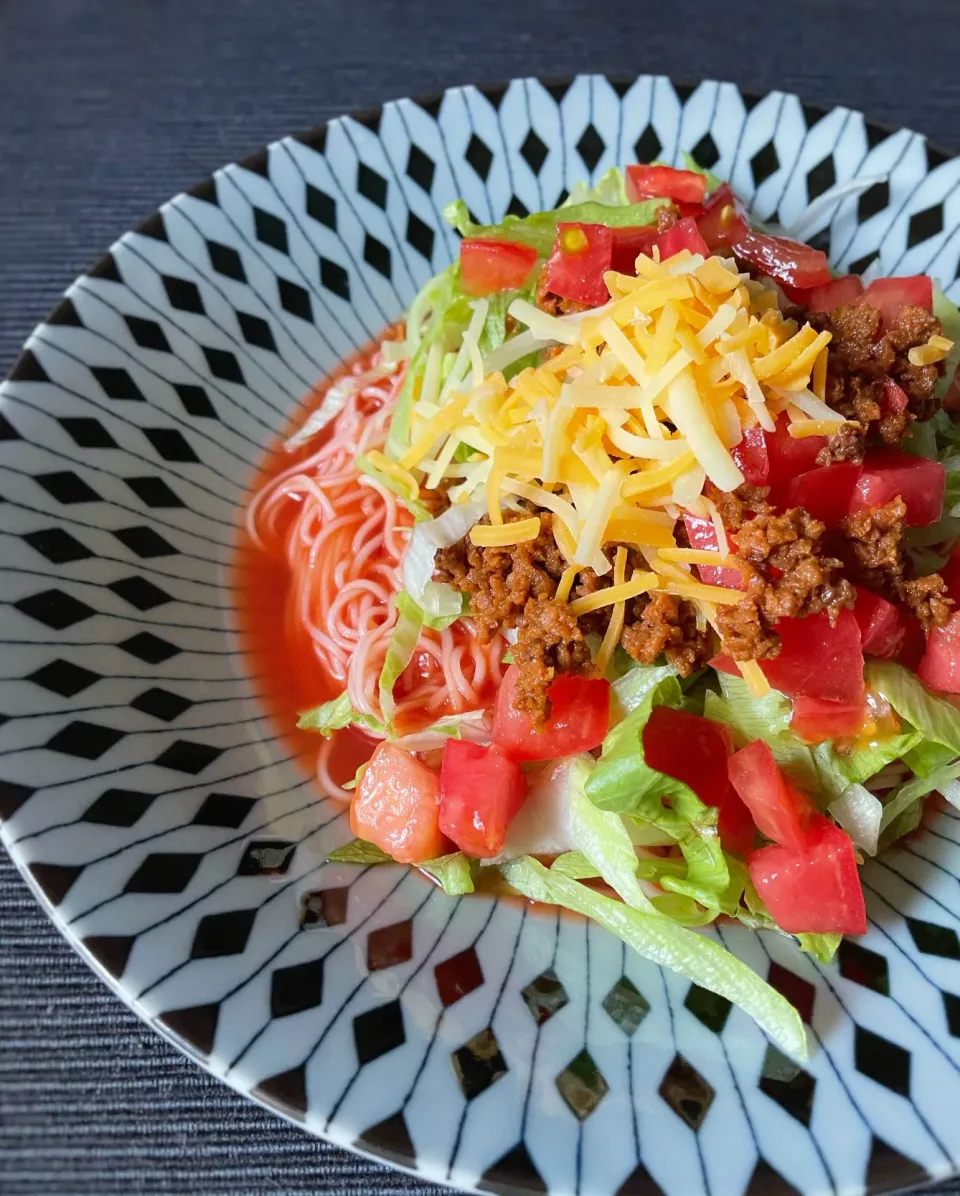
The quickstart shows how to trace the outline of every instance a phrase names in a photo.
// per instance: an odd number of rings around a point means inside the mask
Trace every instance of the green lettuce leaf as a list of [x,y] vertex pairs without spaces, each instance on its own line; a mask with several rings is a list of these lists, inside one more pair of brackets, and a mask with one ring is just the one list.
[[903,754],[903,762],[914,773],[920,777],[927,777],[940,768],[948,764],[954,760],[956,753],[950,748],[938,743],[926,740],[922,741]]
[[881,832],[887,831],[894,821],[916,804],[921,804],[923,798],[960,776],[960,760],[938,768],[925,777],[915,777],[901,786],[887,797],[881,820]]
[[558,855],[551,865],[550,871],[574,880],[599,878],[601,874],[599,869],[591,862],[583,852],[574,850]]
[[825,742],[816,746],[813,751],[822,790],[828,794],[831,800],[839,798],[849,785],[862,783],[877,773],[888,764],[901,758],[923,741],[922,732],[910,731],[847,754],[837,752],[831,743]]
[[802,950],[812,956],[819,962],[825,965],[831,963],[843,937],[841,934],[827,933],[813,934],[809,933],[795,936]]
[[411,499],[396,480],[379,470],[369,459],[366,455],[360,455],[355,460],[355,465],[359,471],[376,479],[389,491],[397,496],[414,517],[416,522],[422,522],[432,517],[426,506],[418,499]]
[[544,258],[550,254],[555,240],[559,223],[586,223],[601,224],[611,227],[634,227],[652,224],[656,217],[656,209],[671,201],[657,197],[637,203],[617,206],[590,201],[532,214],[522,218],[508,216],[502,223],[495,225],[477,225],[472,221],[466,203],[458,199],[443,209],[443,218],[464,237],[489,237],[514,241],[531,246]]
[[940,321],[943,327],[943,335],[954,342],[954,347],[946,359],[944,376],[940,379],[935,389],[935,395],[941,399],[949,388],[960,360],[960,310],[955,303],[947,297],[940,287],[936,286],[934,290],[933,313]]
[[463,852],[456,852],[427,861],[417,866],[434,877],[449,896],[459,896],[474,892],[474,882],[471,862]]
[[612,683],[613,692],[624,712],[628,713],[636,709],[653,690],[662,682],[670,678],[677,678],[677,671],[674,665],[652,666],[635,665]]
[[355,839],[350,842],[330,852],[326,859],[330,862],[348,863],[367,866],[372,865],[395,862],[391,857],[376,845],[360,839]]
[[583,180],[575,183],[568,197],[561,206],[560,210],[588,202],[594,202],[608,206],[625,206],[630,203],[627,196],[624,171],[617,167],[610,167],[595,184],[591,185]]
[[356,725],[383,735],[385,729],[381,721],[372,716],[358,712],[351,705],[348,694],[344,692],[336,698],[304,712],[299,715],[297,726],[303,730],[315,731],[327,738],[335,731],[351,725]]
[[865,670],[866,686],[885,698],[901,718],[924,734],[925,738],[952,750],[955,756],[960,754],[960,711],[946,701],[934,696],[907,668],[890,661],[870,660]]
[[710,938],[683,927],[664,915],[647,913],[596,892],[574,880],[552,872],[529,856],[501,866],[503,875],[513,888],[533,900],[570,909],[596,921],[641,955],[730,1000],[750,1015],[784,1052],[799,1060],[807,1059],[808,1047],[804,1026],[794,1007],[739,959]]
[[412,658],[423,626],[423,612],[402,590],[394,600],[399,613],[387,649],[379,681],[379,698],[381,710],[388,729],[391,725],[396,708],[393,691],[397,681]]
[[684,151],[682,155],[684,163],[686,169],[705,176],[707,180],[707,192],[711,193],[722,185],[722,180],[715,174],[711,171],[699,165],[691,154]]

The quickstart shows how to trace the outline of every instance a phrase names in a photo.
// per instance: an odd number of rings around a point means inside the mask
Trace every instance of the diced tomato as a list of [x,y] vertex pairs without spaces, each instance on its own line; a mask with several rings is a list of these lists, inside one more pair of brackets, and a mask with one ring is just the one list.
[[728,249],[731,244],[740,240],[750,229],[742,206],[727,183],[723,183],[710,197],[704,205],[703,213],[697,219],[699,231],[712,252]]
[[957,544],[953,549],[946,563],[939,571],[940,575],[946,584],[948,596],[960,604],[960,544]]
[[795,698],[790,726],[799,737],[810,743],[814,743],[859,735],[867,720],[867,709],[864,703],[843,703],[800,695]]
[[379,743],[362,776],[351,805],[350,818],[351,829],[357,837],[375,844],[400,863],[418,863],[444,854],[445,842],[439,826],[439,776],[410,754],[387,742]]
[[692,254],[699,254],[706,258],[710,256],[710,250],[700,233],[694,220],[688,216],[680,220],[658,238],[656,243],[659,249],[661,261],[665,261],[684,250],[688,250]]
[[941,517],[946,481],[946,473],[941,463],[893,449],[886,448],[869,451],[865,456],[862,472],[855,489],[850,512],[880,508],[899,495],[907,506],[906,523],[910,526],[926,526],[937,522]]
[[611,269],[623,274],[636,276],[636,259],[642,254],[652,256],[653,247],[659,236],[656,226],[642,226],[613,229],[613,245],[611,263]]
[[727,762],[733,750],[732,735],[727,727],[691,713],[662,706],[654,708],[643,732],[644,759],[651,767],[688,785],[706,805],[719,807],[718,830],[723,848],[742,855],[753,846],[755,837],[754,821],[727,777]]
[[903,615],[898,607],[882,597],[856,585],[856,603],[853,613],[860,629],[863,654],[886,659],[893,659],[901,649],[905,641],[907,625]]
[[558,225],[557,237],[550,257],[547,262],[545,280],[549,290],[560,297],[594,306],[602,305],[609,300],[609,292],[602,275],[612,268],[614,237],[611,228],[598,224],[565,223]]
[[795,438],[789,435],[789,420],[784,416],[779,416],[774,433],[761,432],[765,443],[768,461],[768,476],[765,484],[770,486],[768,501],[780,510],[787,506],[787,498],[790,484],[795,477],[816,468],[817,456],[827,444],[827,437],[813,437]]
[[828,312],[839,306],[855,303],[865,293],[861,277],[855,274],[848,274],[831,280],[825,284],[815,287],[806,294],[804,304],[811,312]]
[[451,740],[444,746],[440,777],[440,808],[439,821],[441,831],[468,855],[479,858],[492,858],[503,850],[509,824],[522,807],[527,795],[527,782],[519,764],[505,755],[496,745],[483,746],[464,740]]
[[[691,548],[719,553],[717,534],[712,520],[684,514],[684,522]],[[735,569],[718,566],[700,565],[696,567],[703,583],[737,589],[743,588],[741,574]]]
[[731,245],[735,255],[762,274],[793,287],[807,289],[823,285],[832,281],[826,254],[805,244],[785,238],[748,231]]
[[[772,687],[793,698],[801,694],[826,700],[854,704],[864,701],[863,660],[859,627],[852,612],[842,609],[837,619],[836,626],[832,627],[826,612],[799,618],[784,618],[777,623],[776,629],[781,637],[781,651],[778,657],[760,663],[760,667]],[[713,667],[733,675],[740,675],[735,662],[727,656],[717,656],[710,662]]]
[[801,506],[814,518],[823,522],[827,528],[835,528],[849,512],[853,494],[861,473],[861,464],[849,462],[840,462],[805,472],[794,477],[787,487],[785,505],[789,508]]
[[912,613],[900,611],[905,624],[905,633],[903,642],[896,656],[896,661],[912,671],[917,671],[922,658],[926,651],[926,637],[921,623]]
[[627,195],[631,202],[636,202],[649,198],[665,197],[690,204],[702,204],[705,200],[707,181],[705,176],[697,172],[658,165],[629,165],[625,168]]
[[884,381],[884,387],[881,397],[881,405],[884,410],[892,413],[901,414],[906,411],[909,404],[909,399],[905,391],[891,378],[887,376]]
[[860,302],[870,305],[880,311],[883,324],[888,327],[894,323],[901,307],[906,304],[932,310],[933,300],[933,289],[931,277],[924,275],[904,277],[888,277],[874,280],[866,289],[861,297]]
[[731,455],[743,474],[745,482],[750,485],[761,486],[767,485],[770,474],[770,464],[765,433],[758,425],[744,430],[743,437],[740,443],[731,449]]
[[537,261],[537,251],[531,247],[513,242],[491,238],[465,238],[461,243],[460,251],[461,277],[464,290],[471,296],[480,296],[511,289],[519,289],[524,285]]
[[932,689],[948,693],[960,693],[960,612],[952,615],[945,625],[931,628],[926,635],[926,650],[917,667],[917,676]]
[[791,784],[779,769],[768,745],[761,740],[755,740],[731,756],[728,762],[728,773],[730,781],[751,814],[756,825],[763,835],[777,843],[798,850],[802,846],[808,825],[815,812],[808,798]]
[[788,933],[833,933],[859,935],[866,933],[866,913],[853,842],[849,836],[823,815],[814,813],[800,849],[791,849],[785,845],[764,847],[748,854],[747,863],[751,878],[758,892],[778,926]]
[[610,687],[608,681],[562,674],[553,681],[547,692],[551,705],[551,712],[542,731],[538,731],[531,716],[516,709],[514,703],[519,675],[518,667],[512,664],[507,670],[497,694],[492,735],[493,741],[515,760],[543,760],[585,752],[600,746],[609,728],[610,708]]

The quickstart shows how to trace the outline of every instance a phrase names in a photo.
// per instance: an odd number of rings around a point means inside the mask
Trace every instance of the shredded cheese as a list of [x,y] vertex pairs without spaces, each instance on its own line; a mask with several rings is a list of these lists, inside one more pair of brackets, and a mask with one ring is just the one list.
[[924,345],[912,347],[908,352],[908,361],[915,366],[925,366],[936,363],[945,359],[952,349],[954,343],[944,336],[934,334]]
[[735,662],[752,696],[756,698],[761,698],[767,695],[771,688],[758,662],[753,660]]
[[630,581],[611,586],[580,598],[569,604],[570,611],[577,617],[616,603],[622,602],[647,592],[657,586],[658,576],[652,572],[635,572]]
[[566,603],[569,597],[573,583],[579,571],[576,566],[568,566],[564,571],[559,581],[555,597],[560,602]]
[[[595,662],[602,676],[606,674],[621,636],[625,617],[625,601],[616,601]],[[618,547],[615,555],[613,589],[624,586],[627,554],[623,547]]]
[[476,524],[470,531],[471,542],[478,547],[503,547],[532,541],[539,535],[541,523],[538,516],[531,517],[500,525],[490,525]]

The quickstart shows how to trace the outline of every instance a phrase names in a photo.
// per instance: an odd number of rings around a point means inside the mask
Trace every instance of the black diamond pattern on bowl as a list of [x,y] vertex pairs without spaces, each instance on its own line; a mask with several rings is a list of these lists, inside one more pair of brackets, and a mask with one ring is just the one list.
[[906,921],[908,929],[917,948],[921,953],[955,960],[960,959],[960,941],[955,931],[951,928],[913,918],[907,916]]
[[99,420],[91,417],[59,417],[58,421],[63,429],[80,448],[116,448],[117,444],[115,440]]
[[112,583],[107,587],[124,601],[138,610],[147,611],[174,600],[167,593],[154,583],[140,576],[132,576]]
[[838,952],[838,960],[841,974],[844,978],[884,995],[890,995],[888,965],[886,957],[863,946],[854,940],[845,938],[841,943]]
[[154,664],[162,663],[180,653],[181,649],[150,632],[141,632],[120,643],[118,647],[145,663]]
[[554,970],[550,968],[536,977],[522,989],[521,994],[533,1019],[538,1025],[542,1025],[569,1003],[569,996]]
[[55,500],[65,505],[70,505],[98,501],[100,497],[87,482],[71,471],[59,472],[36,476],[35,481]]
[[389,248],[370,233],[366,233],[364,240],[363,256],[365,261],[386,278],[391,278],[391,254]]
[[322,958],[275,970],[271,978],[270,1008],[272,1017],[277,1018],[289,1016],[320,1005],[323,997],[323,963]]
[[0,414],[0,442],[21,439],[20,435],[13,426],[5,415]]
[[605,150],[605,143],[592,123],[587,126],[579,140],[576,148],[589,172],[593,172],[600,160]]
[[402,1009],[398,999],[386,1004],[369,1010],[355,1017],[353,1022],[354,1038],[358,1061],[362,1065],[372,1062],[402,1045],[406,1040]]
[[337,227],[336,202],[331,196],[309,183],[306,188],[306,208],[308,215],[328,228],[335,231]]
[[256,799],[218,792],[211,792],[207,796],[192,820],[194,825],[215,827],[227,829],[239,829],[256,803]]
[[300,926],[304,929],[314,929],[329,928],[346,923],[349,894],[349,885],[307,892],[300,897]]
[[82,692],[101,679],[101,675],[76,664],[58,658],[29,674],[27,679],[49,691],[66,698],[71,698]]
[[190,958],[194,959],[222,957],[241,953],[245,948],[257,914],[257,909],[242,909],[207,915],[199,922],[191,947]]
[[938,203],[914,214],[910,217],[908,225],[907,246],[911,248],[920,243],[941,233],[944,227],[944,214],[943,205]]
[[198,462],[199,458],[190,444],[179,430],[167,428],[144,428],[143,432],[159,456],[165,461],[180,463],[193,463]]
[[213,241],[206,241],[211,264],[213,268],[217,273],[240,282],[247,282],[246,275],[239,253],[232,247]]
[[541,169],[548,155],[548,148],[537,134],[535,130],[531,128],[523,142],[520,148],[520,153],[535,175],[539,175]]
[[691,155],[699,166],[709,169],[716,165],[721,155],[712,136],[708,130],[693,148]]
[[793,1117],[805,1126],[809,1126],[812,1112],[816,1079],[794,1063],[771,1045],[767,1048],[759,1084],[760,1089]]
[[289,254],[289,249],[286,225],[282,219],[255,206],[253,212],[256,238],[261,242],[282,253]]
[[83,871],[83,866],[59,865],[40,862],[32,862],[29,866],[29,871],[53,905],[59,905],[64,899],[74,883]]
[[22,613],[53,630],[64,630],[94,615],[95,611],[81,601],[59,590],[51,589],[17,601],[14,605]]
[[469,1101],[480,1095],[507,1073],[508,1068],[493,1030],[488,1028],[479,1032],[451,1054],[453,1069],[465,1098]]
[[306,289],[287,279],[278,277],[278,296],[282,307],[289,313],[309,322],[313,322],[313,309],[310,294]]
[[820,196],[836,183],[836,172],[833,154],[829,154],[807,172],[806,182],[808,197],[810,201]]
[[652,125],[648,124],[634,145],[634,152],[638,162],[643,163],[651,162],[659,157],[663,147],[659,137]]
[[487,181],[493,160],[493,155],[489,148],[476,134],[472,133],[466,149],[465,157],[467,161],[482,181]]
[[627,977],[623,976],[615,984],[602,1001],[602,1007],[622,1032],[629,1038],[634,1034],[650,1010],[650,1004],[643,995]]
[[195,741],[177,740],[166,748],[155,761],[155,765],[192,775],[197,775],[203,771],[222,754],[223,749]]
[[50,750],[88,760],[95,760],[100,758],[125,736],[125,732],[99,724],[76,719],[63,727],[47,742],[46,747]]
[[157,794],[150,794],[139,791],[119,788],[112,788],[107,790],[90,805],[83,815],[83,821],[103,825],[127,828],[131,827],[139,821],[157,798]]
[[405,174],[428,194],[432,188],[435,172],[435,163],[418,145],[412,144],[409,152]]
[[858,1025],[855,1031],[855,1065],[858,1071],[894,1092],[906,1097],[910,1096],[911,1056],[907,1050],[883,1037]]
[[219,379],[241,385],[246,385],[245,377],[238,361],[234,354],[227,350],[218,349],[201,346],[202,351],[212,374]]
[[194,282],[173,276],[161,275],[161,279],[169,301],[172,307],[178,310],[190,312],[196,314],[205,314],[205,310],[199,289]]
[[953,1037],[960,1038],[960,997],[955,994],[941,991],[945,1015],[949,1031]]
[[154,687],[143,692],[129,703],[133,708],[165,722],[171,722],[177,719],[195,703],[188,699],[158,687]]
[[37,791],[33,788],[16,782],[0,780],[0,821],[10,819],[29,799]]
[[400,965],[409,961],[413,954],[413,927],[411,919],[405,919],[397,923],[375,929],[369,935],[367,943],[367,968],[372,972]]
[[888,181],[884,180],[874,184],[859,197],[857,205],[857,216],[858,222],[862,223],[887,208],[890,202],[890,190]]
[[409,213],[406,232],[406,239],[425,259],[430,260],[433,252],[435,237],[434,230],[414,213]]
[[345,301],[350,301],[350,293],[349,276],[342,266],[322,256],[320,256],[320,280],[323,287],[335,294]]
[[774,142],[771,140],[754,154],[750,161],[750,166],[755,185],[759,186],[779,169],[780,163]]
[[219,418],[215,409],[205,389],[198,385],[177,383],[173,385],[184,408],[188,414],[201,418]]
[[26,533],[22,539],[52,564],[64,564],[92,557],[94,553],[68,532],[61,528],[52,528]]
[[123,888],[125,893],[177,894],[184,892],[192,880],[204,859],[202,853],[173,853],[160,852],[149,854],[141,863]]
[[810,1025],[816,996],[816,988],[811,984],[774,961],[769,968],[768,983],[794,1005],[805,1024]]
[[134,316],[124,316],[124,320],[135,342],[143,348],[170,353],[172,350],[166,336],[161,327],[156,321]]
[[151,527],[143,525],[125,529],[115,530],[113,533],[122,544],[141,559],[152,559],[164,556],[174,555],[178,552],[168,541]]
[[707,1028],[717,1034],[721,1033],[725,1026],[732,1007],[731,1001],[695,984],[689,988],[683,1005]]
[[237,317],[244,340],[255,347],[276,353],[277,347],[272,331],[266,320],[251,314],[237,311]]
[[564,1069],[557,1075],[555,1082],[562,1098],[578,1120],[583,1121],[592,1114],[609,1090],[609,1086],[589,1052],[585,1049],[576,1055]]
[[145,506],[155,509],[165,509],[182,508],[186,505],[164,480],[156,477],[124,478],[128,486]]
[[237,876],[250,876],[273,877],[287,875],[296,850],[296,843],[275,839],[253,840],[246,845],[237,869]]
[[434,975],[439,996],[444,1007],[448,1007],[477,989],[485,982],[481,966],[474,947],[470,946],[434,967]]
[[357,191],[371,202],[381,209],[385,209],[387,200],[388,187],[387,182],[380,174],[362,162],[358,164],[357,181]]
[[707,1115],[715,1096],[715,1091],[703,1076],[681,1055],[676,1054],[658,1089],[659,1095],[682,1120],[695,1131],[699,1129]]
[[115,367],[91,367],[91,371],[105,393],[109,398],[119,401],[146,401],[145,397],[127,370]]

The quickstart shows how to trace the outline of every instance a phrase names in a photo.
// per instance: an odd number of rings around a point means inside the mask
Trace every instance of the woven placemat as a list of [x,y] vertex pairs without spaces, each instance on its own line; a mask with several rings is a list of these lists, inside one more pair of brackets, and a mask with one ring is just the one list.
[[[396,96],[429,93],[462,82],[498,82],[520,74],[561,77],[592,69],[624,77],[649,70],[682,79],[729,78],[758,93],[778,86],[816,102],[863,108],[873,119],[917,129],[947,146],[960,144],[960,29],[956,1],[807,0],[761,6],[691,0],[680,8],[623,4],[598,17],[580,0],[486,0],[480,5],[440,5],[424,0],[31,0],[0,0],[0,374],[11,365],[19,345],[69,282],[121,234],[173,194],[275,137]],[[128,1196],[288,1193],[440,1193],[437,1189],[312,1139],[233,1094],[140,1024],[62,942],[0,851],[0,1194]]]

